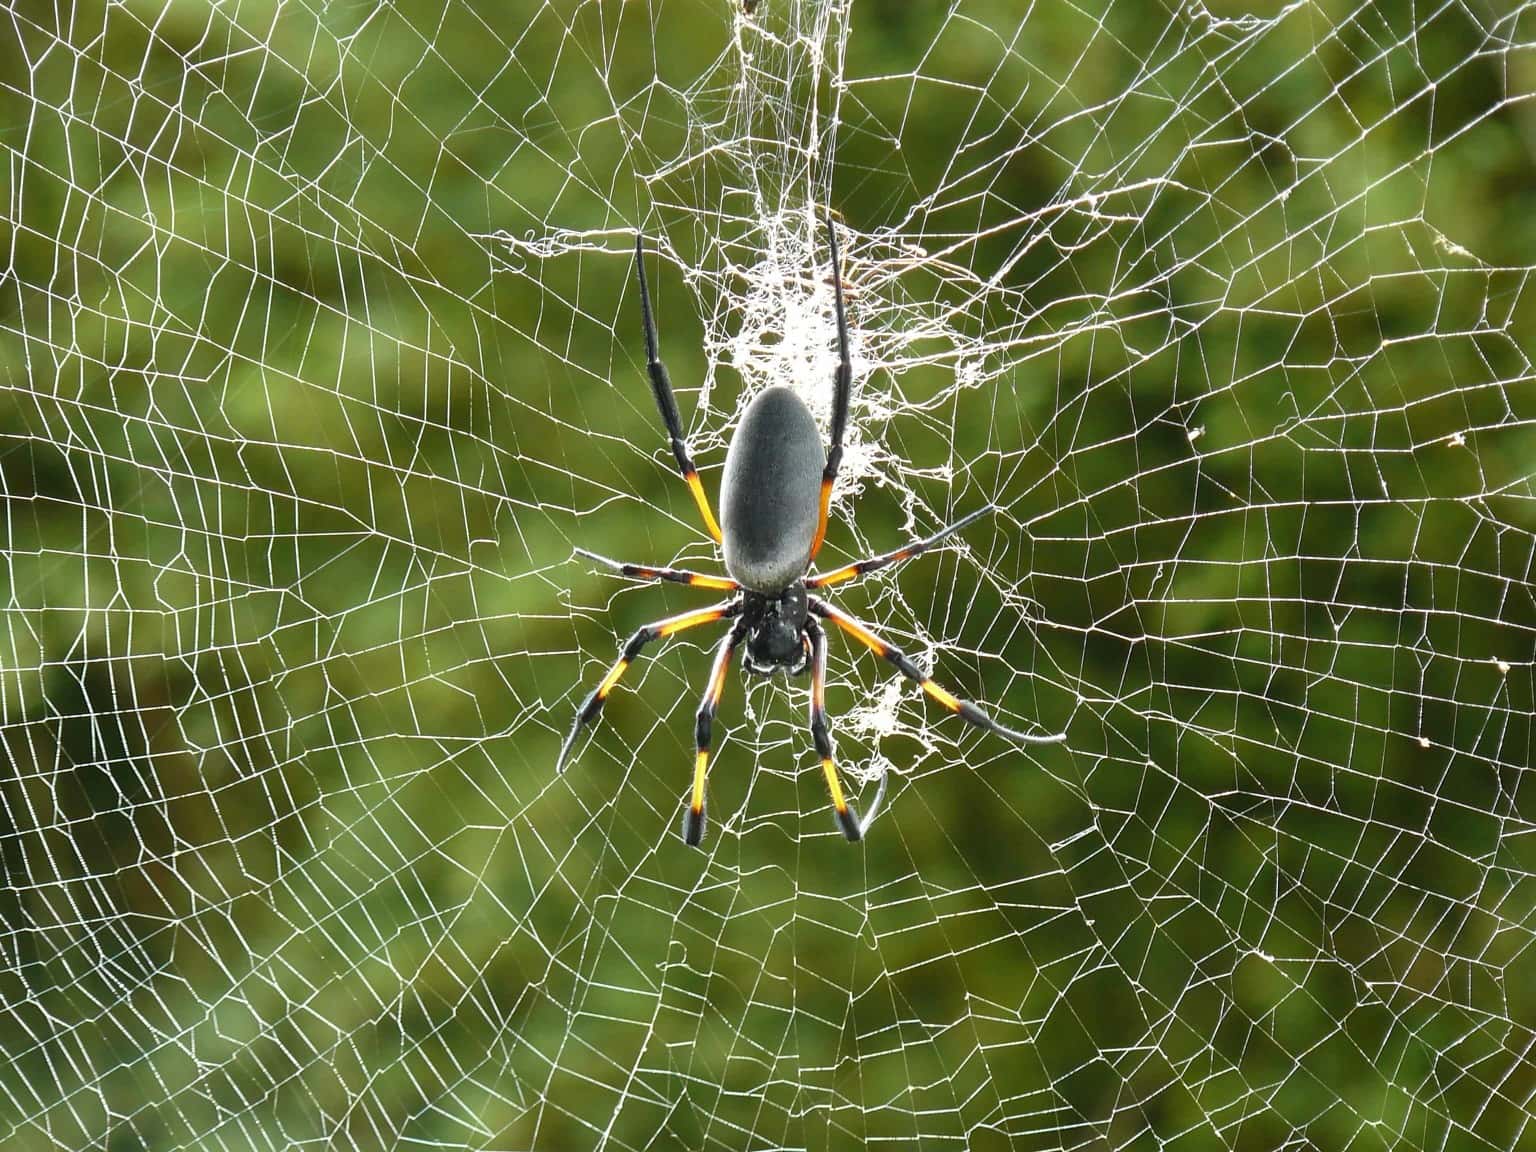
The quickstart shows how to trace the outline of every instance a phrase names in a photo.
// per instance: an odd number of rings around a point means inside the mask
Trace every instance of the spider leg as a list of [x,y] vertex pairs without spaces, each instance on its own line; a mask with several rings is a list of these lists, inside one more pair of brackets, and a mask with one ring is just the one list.
[[894,665],[902,674],[915,682],[932,698],[976,727],[998,733],[1021,743],[1036,744],[1058,743],[1065,740],[1066,733],[1043,734],[1019,732],[1000,724],[974,703],[954,696],[921,671],[901,650],[883,640],[862,623],[815,597],[811,597],[808,604],[811,612],[828,620]]
[[732,655],[748,629],[745,621],[738,621],[718,647],[709,682],[696,716],[696,760],[690,804],[684,818],[683,833],[684,842],[691,846],[698,846],[702,841],[705,822],[705,789],[713,720],[720,700]]
[[806,586],[812,588],[825,587],[854,579],[874,570],[918,556],[949,536],[995,510],[995,506],[989,504],[930,536],[910,543],[890,552],[863,559],[825,573],[813,574],[805,579]]
[[654,396],[669,435],[671,446],[680,474],[689,488],[708,532],[718,544],[723,540],[721,531],[690,455],[682,427],[679,413],[668,375],[658,351],[658,340],[644,268],[643,237],[637,234],[635,244],[635,262],[639,288],[647,355],[647,368]]
[[571,729],[560,750],[556,767],[557,773],[563,771],[576,740],[583,728],[598,716],[610,691],[645,646],[655,639],[671,636],[685,630],[737,615],[741,612],[741,602],[734,599],[711,607],[681,614],[643,626],[631,636],[617,661],[581,706]]
[[583,548],[576,548],[574,553],[618,571],[622,576],[648,581],[669,581],[704,588],[727,591],[737,591],[741,587],[737,582],[728,578],[695,572],[690,570],[637,565],[614,560]]
[[825,680],[827,641],[825,632],[815,618],[807,618],[805,626],[813,644],[812,677],[809,718],[810,726],[839,826],[847,840],[854,843],[861,839],[867,821],[861,822],[855,808],[845,798],[836,769],[825,713]]
[[837,235],[829,212],[826,220],[832,263],[839,360],[834,380],[834,396],[829,448],[821,485],[819,521],[811,549],[812,559],[818,553],[826,533],[831,495],[843,452],[843,441],[848,418],[851,389],[851,368]]

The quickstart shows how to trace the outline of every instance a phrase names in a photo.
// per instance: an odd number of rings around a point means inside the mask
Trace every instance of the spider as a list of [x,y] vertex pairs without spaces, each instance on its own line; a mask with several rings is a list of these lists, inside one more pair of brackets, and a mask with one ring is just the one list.
[[811,673],[809,723],[839,827],[848,841],[860,841],[884,798],[884,777],[863,820],[840,786],[824,709],[827,621],[891,663],[933,699],[974,726],[1029,744],[1060,743],[1066,734],[1023,733],[1003,726],[973,703],[952,695],[869,627],[811,593],[915,557],[995,509],[990,504],[926,538],[832,570],[806,575],[826,533],[830,498],[842,456],[850,402],[851,370],[837,234],[827,217],[839,359],[835,375],[830,444],[824,455],[814,417],[793,390],[781,385],[767,387],[750,402],[729,442],[722,484],[722,525],[717,522],[688,449],[668,374],[661,360],[644,267],[643,236],[636,235],[635,260],[650,382],[680,474],[690,490],[706,529],[721,547],[728,578],[685,570],[623,563],[580,548],[575,552],[637,580],[674,582],[732,593],[726,601],[648,624],[632,634],[614,665],[583,703],[558,755],[557,772],[562,771],[583,728],[597,717],[615,684],[651,641],[725,619],[733,623],[716,650],[709,682],[696,716],[696,756],[690,801],[684,815],[682,834],[687,845],[700,845],[705,828],[705,787],[713,722],[733,655],[745,639],[744,670],[758,675]]

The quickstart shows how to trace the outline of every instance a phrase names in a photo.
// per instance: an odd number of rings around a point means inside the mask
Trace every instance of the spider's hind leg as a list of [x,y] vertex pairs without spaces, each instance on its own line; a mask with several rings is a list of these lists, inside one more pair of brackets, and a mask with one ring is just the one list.
[[829,212],[826,221],[833,277],[835,313],[839,362],[834,377],[834,392],[829,445],[821,485],[818,523],[811,549],[812,560],[817,555],[824,540],[827,528],[831,496],[843,453],[843,442],[848,420],[852,378],[848,328],[844,304],[840,255],[836,232]]
[[576,554],[614,570],[624,577],[645,581],[668,581],[697,587],[728,591],[739,591],[739,583],[729,578],[683,569],[638,565],[612,559],[583,548],[574,548]]
[[674,457],[680,474],[689,488],[707,530],[717,544],[722,542],[722,533],[691,457],[668,374],[659,354],[658,338],[644,268],[643,237],[637,233],[635,243],[635,263],[639,289],[647,357],[647,369],[654,397],[666,427]]
[[981,518],[996,511],[996,505],[988,505],[943,528],[928,537],[911,542],[893,551],[860,560],[842,567],[807,577],[805,583],[808,588],[825,587],[860,577],[872,571],[916,557],[953,534]]

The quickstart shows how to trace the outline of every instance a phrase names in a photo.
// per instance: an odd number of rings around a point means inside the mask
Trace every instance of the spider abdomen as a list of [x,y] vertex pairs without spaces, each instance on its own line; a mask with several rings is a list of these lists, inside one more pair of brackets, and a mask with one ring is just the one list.
[[798,396],[786,386],[767,387],[748,405],[731,440],[725,464],[721,496],[724,563],[731,577],[750,590],[769,594],[778,593],[805,574],[820,517],[820,488],[826,456],[813,416]]

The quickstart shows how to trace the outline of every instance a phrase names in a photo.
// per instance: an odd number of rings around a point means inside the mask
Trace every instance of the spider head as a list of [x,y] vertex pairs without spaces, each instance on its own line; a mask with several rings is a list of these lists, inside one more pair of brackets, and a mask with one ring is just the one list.
[[769,675],[779,671],[793,676],[802,673],[807,666],[809,658],[805,643],[797,630],[782,620],[775,620],[764,624],[752,631],[748,638],[744,660],[745,670],[762,675]]
[[761,675],[770,675],[777,672],[793,675],[802,674],[809,665],[810,653],[804,630],[807,611],[807,597],[803,585],[798,582],[774,597],[749,592],[745,609],[749,631],[743,662],[744,670]]

